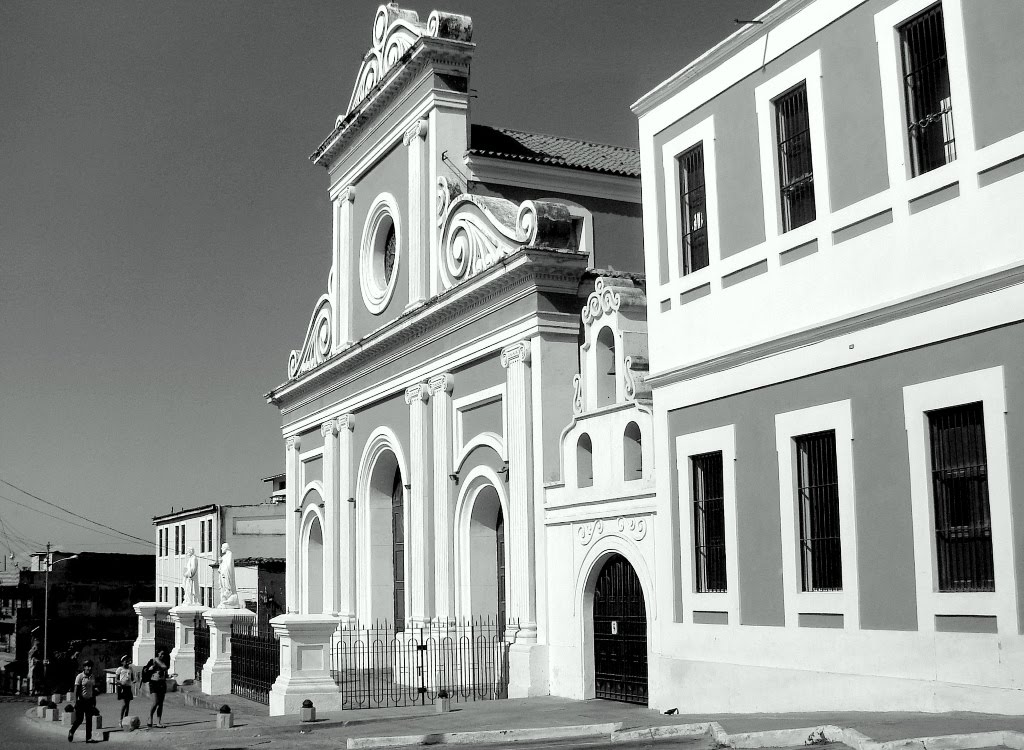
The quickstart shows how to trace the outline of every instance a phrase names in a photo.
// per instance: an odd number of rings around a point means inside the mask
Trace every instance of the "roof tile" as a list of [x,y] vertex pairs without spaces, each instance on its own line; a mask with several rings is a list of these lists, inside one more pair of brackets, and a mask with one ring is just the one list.
[[635,177],[640,176],[640,156],[638,150],[626,147],[592,143],[573,139],[474,124],[471,128],[469,153],[475,155],[581,169],[589,171]]

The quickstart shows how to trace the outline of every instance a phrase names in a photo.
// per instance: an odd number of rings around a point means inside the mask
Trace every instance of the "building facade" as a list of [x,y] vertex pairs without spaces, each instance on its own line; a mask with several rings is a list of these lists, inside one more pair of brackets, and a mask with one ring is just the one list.
[[1023,4],[1009,0],[783,0],[637,102],[643,168],[644,216],[658,547],[626,550],[636,571],[655,570],[646,593],[651,706],[702,711],[885,710],[1020,712],[1024,707],[1019,678],[1024,662],[1021,633],[1024,506],[1021,448],[1024,444],[1024,367],[1018,338],[1024,327],[1024,248],[1018,215],[1024,194]]
[[[485,126],[470,121],[470,63],[475,49],[469,17],[435,11],[425,20],[392,4],[377,9],[371,40],[348,107],[311,159],[327,169],[333,210],[333,244],[325,291],[316,304],[303,344],[289,359],[286,382],[268,394],[268,401],[281,410],[287,469],[287,614],[273,621],[282,643],[282,670],[271,695],[271,713],[292,712],[308,696],[319,706],[338,700],[327,653],[337,629],[380,620],[417,627],[487,616],[508,624],[510,695],[548,694],[548,581],[543,511],[544,483],[559,478],[559,434],[572,415],[572,374],[578,371],[579,310],[594,287],[594,265],[642,269],[638,152],[627,149]],[[293,654],[319,652],[315,667],[298,664]]]

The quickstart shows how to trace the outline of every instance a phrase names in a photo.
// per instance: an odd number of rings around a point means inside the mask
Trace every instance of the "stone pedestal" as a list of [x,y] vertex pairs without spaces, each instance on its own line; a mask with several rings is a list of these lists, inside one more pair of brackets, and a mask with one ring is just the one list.
[[203,616],[210,628],[210,656],[202,671],[202,691],[209,695],[225,695],[231,693],[231,624],[234,617],[247,617],[254,620],[256,615],[247,609],[227,608],[206,609]]
[[309,615],[287,614],[276,617],[270,623],[281,645],[280,673],[271,690],[270,697],[270,715],[298,714],[306,698],[326,710],[341,709],[341,692],[330,675],[332,636],[339,626],[339,618],[328,615]]
[[536,630],[523,628],[517,633],[514,640],[510,645],[508,654],[509,674],[508,698],[532,697],[549,694],[548,667],[548,648],[537,643]]
[[155,656],[155,623],[159,615],[170,610],[170,604],[157,602],[138,602],[133,607],[138,616],[138,630],[132,653],[133,664],[144,665]]
[[229,729],[233,728],[233,713],[217,713],[217,729]]
[[207,607],[200,605],[187,605],[183,604],[170,609],[170,618],[175,624],[175,644],[170,655],[170,672],[178,675],[178,683],[194,679],[195,671],[195,647],[194,640],[195,618],[207,610]]

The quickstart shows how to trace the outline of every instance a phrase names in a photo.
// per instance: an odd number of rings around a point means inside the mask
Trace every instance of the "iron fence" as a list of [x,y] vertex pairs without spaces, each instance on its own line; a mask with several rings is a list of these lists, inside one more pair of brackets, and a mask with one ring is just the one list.
[[202,615],[195,616],[194,637],[195,665],[195,680],[199,682],[202,678],[202,671],[210,655],[210,631],[209,626]]
[[155,654],[159,654],[161,650],[166,651],[169,657],[175,645],[175,622],[168,620],[156,620],[154,629],[155,635]]
[[265,704],[269,704],[269,692],[280,671],[280,645],[271,630],[263,630],[249,617],[234,617],[231,627],[231,692],[244,698]]
[[[332,652],[332,675],[341,692],[343,709],[385,708],[433,703],[442,691],[454,702],[501,699],[507,697],[508,679],[508,644],[505,639],[506,625],[491,618],[457,623],[397,628],[389,622],[379,622],[367,627],[357,626],[339,630]],[[516,633],[518,626],[508,625],[510,633]]]
[[7,695],[18,695],[22,694],[27,695],[29,692],[29,678],[11,672],[0,670],[0,694]]

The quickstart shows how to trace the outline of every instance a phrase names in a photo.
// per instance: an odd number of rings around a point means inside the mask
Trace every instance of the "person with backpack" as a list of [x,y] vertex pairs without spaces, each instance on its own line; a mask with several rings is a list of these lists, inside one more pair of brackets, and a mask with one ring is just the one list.
[[96,689],[94,677],[92,673],[94,663],[88,659],[83,666],[82,672],[76,676],[74,685],[75,699],[74,708],[75,718],[68,734],[68,741],[73,742],[75,732],[84,720],[86,729],[86,743],[92,743],[92,718],[96,711]]
[[162,650],[146,664],[142,671],[142,681],[148,683],[150,694],[152,698],[148,727],[152,729],[154,715],[156,716],[158,728],[164,728],[162,721],[162,713],[166,691],[166,681],[170,675],[168,666],[169,660],[166,650]]
[[120,664],[115,673],[115,682],[116,698],[122,702],[122,706],[120,714],[120,720],[123,720],[129,714],[130,704],[134,696],[133,687],[135,680],[135,673],[131,666],[131,658],[127,655],[123,655],[120,660]]

